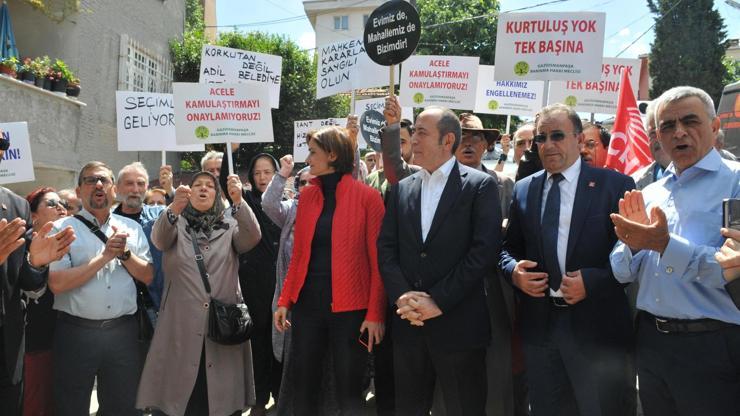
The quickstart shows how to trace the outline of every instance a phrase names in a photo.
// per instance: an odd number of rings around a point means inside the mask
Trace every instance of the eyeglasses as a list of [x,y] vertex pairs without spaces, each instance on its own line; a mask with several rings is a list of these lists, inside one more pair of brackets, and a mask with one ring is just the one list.
[[95,185],[99,182],[100,182],[104,185],[108,185],[112,184],[112,178],[105,176],[87,176],[82,178],[82,180],[83,184],[88,185]]
[[50,208],[57,208],[61,207],[65,209],[69,209],[69,205],[66,201],[51,199],[45,201],[46,206]]
[[597,145],[596,141],[592,140],[588,140],[588,141],[581,143],[582,146],[589,149],[594,149],[596,146]]
[[10,145],[10,142],[11,141],[0,138],[0,150],[5,151],[9,149]]
[[[559,142],[564,140],[566,136],[566,132],[557,131],[549,134],[549,139],[554,142]],[[544,144],[547,140],[548,136],[545,134],[538,134],[533,137],[535,143]]]
[[527,146],[531,145],[531,144],[533,140],[531,139],[520,139],[515,142],[515,146],[520,147],[527,145]]

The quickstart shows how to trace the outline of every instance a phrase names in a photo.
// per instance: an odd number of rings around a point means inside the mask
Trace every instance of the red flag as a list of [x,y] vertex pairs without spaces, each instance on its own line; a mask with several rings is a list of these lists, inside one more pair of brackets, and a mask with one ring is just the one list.
[[627,71],[622,71],[622,75],[618,105],[606,162],[606,167],[611,168],[628,175],[651,163],[652,157],[649,148],[649,139],[643,124],[632,89]]

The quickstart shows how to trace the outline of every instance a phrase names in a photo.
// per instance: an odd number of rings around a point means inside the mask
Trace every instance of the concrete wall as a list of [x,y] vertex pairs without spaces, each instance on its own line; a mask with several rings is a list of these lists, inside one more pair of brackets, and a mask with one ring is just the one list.
[[[182,36],[186,0],[81,0],[81,12],[71,16],[62,23],[56,23],[20,0],[7,0],[20,56],[48,56],[62,58],[81,78],[82,90],[79,100],[88,105],[79,109],[77,128],[65,128],[48,137],[61,147],[74,149],[72,154],[62,153],[51,155],[55,166],[75,171],[89,160],[101,160],[111,165],[115,172],[126,163],[139,160],[146,164],[152,177],[157,175],[161,155],[157,152],[118,152],[116,141],[115,94],[119,78],[120,35],[125,34],[153,52],[169,58],[168,40]],[[25,117],[24,121],[28,121],[32,132],[68,124],[67,115],[60,113],[54,119],[44,115],[45,110],[39,107],[30,110],[24,106],[34,104],[32,99],[22,98],[16,117]],[[0,119],[7,119],[5,108],[0,114]],[[52,126],[33,127],[45,123]],[[34,148],[34,158],[38,155]]]

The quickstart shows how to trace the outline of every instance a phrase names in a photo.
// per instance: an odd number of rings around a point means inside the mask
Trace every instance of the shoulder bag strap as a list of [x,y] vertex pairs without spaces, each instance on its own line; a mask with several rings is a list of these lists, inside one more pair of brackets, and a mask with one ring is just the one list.
[[190,234],[192,243],[195,255],[194,257],[198,267],[206,291],[210,296],[211,292],[211,288],[208,279],[208,274],[204,262],[204,258],[199,248],[196,235],[194,231],[191,228],[189,232]]
[[96,235],[105,245],[108,239],[106,235],[102,232],[98,226],[96,226],[91,222],[82,216],[78,214],[79,215],[74,215],[74,217],[88,227],[92,233]]

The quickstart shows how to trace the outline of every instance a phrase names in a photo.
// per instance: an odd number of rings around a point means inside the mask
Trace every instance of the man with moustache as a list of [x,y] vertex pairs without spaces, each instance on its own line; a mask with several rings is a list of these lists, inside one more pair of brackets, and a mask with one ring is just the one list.
[[702,89],[681,85],[664,92],[657,100],[655,111],[657,136],[672,161],[663,178],[641,190],[627,193],[619,203],[619,214],[611,215],[619,241],[611,255],[611,264],[615,277],[621,282],[638,281],[640,285],[637,297],[638,323],[636,355],[642,405],[645,415],[737,415],[740,403],[740,314],[726,289],[721,268],[714,255],[724,243],[720,230],[722,223],[722,200],[728,198],[740,198],[740,164],[723,159],[713,146],[720,123],[711,97]]
[[573,109],[562,104],[553,104],[540,110],[535,119],[536,133],[534,139],[544,169],[517,182],[515,186],[509,221],[499,263],[507,282],[515,287],[520,301],[519,328],[522,339],[532,412],[537,415],[626,415],[635,413],[635,379],[631,357],[632,329],[627,301],[622,285],[614,279],[609,264],[609,254],[617,239],[608,215],[617,211],[619,198],[634,186],[632,179],[614,171],[591,167],[581,161],[579,144],[583,139],[581,120]]
[[600,125],[587,122],[583,124],[583,132],[584,138],[581,144],[581,148],[580,152],[582,160],[591,166],[601,168],[605,166],[611,136],[609,132]]
[[142,360],[139,349],[137,321],[134,316],[137,309],[135,280],[147,285],[151,282],[154,274],[148,243],[141,226],[131,219],[110,212],[115,196],[113,172],[103,162],[88,162],[79,172],[77,192],[84,208],[77,217],[66,217],[55,222],[56,230],[71,225],[77,237],[68,254],[50,265],[49,287],[55,295],[54,308],[58,313],[53,349],[55,413],[60,416],[73,416],[88,414],[93,384],[97,376],[97,393],[101,413],[113,415],[136,415],[135,401]]

